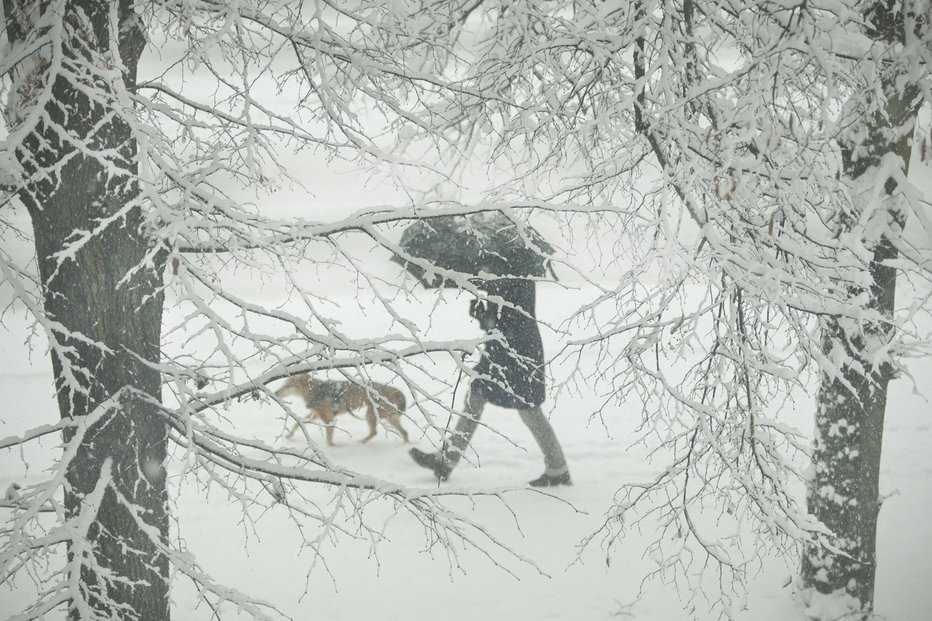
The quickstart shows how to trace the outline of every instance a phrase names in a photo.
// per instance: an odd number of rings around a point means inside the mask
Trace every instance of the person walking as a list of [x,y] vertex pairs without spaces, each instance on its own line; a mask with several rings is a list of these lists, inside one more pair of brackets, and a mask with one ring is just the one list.
[[439,480],[446,481],[470,443],[479,423],[486,403],[517,410],[543,453],[545,469],[543,474],[529,483],[533,487],[572,485],[571,478],[561,446],[548,420],[541,410],[541,404],[546,400],[545,366],[542,342],[535,314],[535,282],[521,278],[501,278],[484,282],[481,287],[487,295],[485,300],[473,300],[470,305],[470,315],[479,320],[481,327],[488,332],[497,329],[501,337],[487,342],[479,362],[474,368],[474,378],[470,383],[463,412],[450,436],[444,440],[441,451],[429,453],[413,448],[408,453],[418,465],[431,470]]

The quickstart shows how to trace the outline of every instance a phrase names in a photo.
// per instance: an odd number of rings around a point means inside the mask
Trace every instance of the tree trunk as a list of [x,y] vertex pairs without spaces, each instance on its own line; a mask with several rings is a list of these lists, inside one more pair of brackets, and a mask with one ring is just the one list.
[[[70,619],[107,618],[161,620],[169,619],[168,562],[163,550],[168,531],[165,461],[168,429],[159,411],[161,380],[159,370],[162,302],[159,262],[145,261],[150,254],[136,178],[136,141],[128,122],[112,112],[116,105],[112,85],[98,77],[56,76],[50,101],[41,102],[48,117],[26,139],[18,157],[33,181],[20,194],[31,216],[47,318],[59,325],[53,335],[52,361],[60,415],[79,424],[90,415],[99,417],[80,437],[73,427],[64,433],[65,443],[76,442],[73,453],[65,453],[66,480],[65,511],[73,529],[88,528],[69,543],[66,575],[79,586],[71,591]],[[58,18],[64,29],[60,50],[65,62],[77,67],[111,61],[108,11],[117,10],[124,84],[132,87],[145,38],[135,18],[130,0],[121,0],[115,8],[107,1],[68,2]],[[12,36],[28,34],[27,16],[41,10],[28,0],[4,0]],[[48,63],[36,60],[33,84],[48,81]],[[93,231],[82,244],[78,236]],[[86,94],[91,88],[96,94],[93,101]],[[73,80],[86,80],[77,88]]]
[[[850,287],[851,300],[866,290],[868,297],[867,310],[880,319],[863,322],[834,316],[824,321],[822,352],[829,360],[837,360],[840,352],[846,362],[837,377],[824,374],[817,398],[814,470],[807,496],[809,511],[836,535],[832,542],[838,552],[815,546],[805,550],[801,572],[804,588],[824,594],[843,595],[842,605],[851,619],[868,619],[873,609],[876,562],[876,528],[880,508],[879,475],[888,386],[894,368],[887,362],[877,365],[878,352],[885,350],[893,338],[897,270],[892,265],[899,255],[890,238],[905,227],[905,217],[896,204],[896,183],[890,178],[872,180],[883,183],[886,194],[882,217],[887,217],[886,233],[874,247],[872,260],[865,270],[866,288]],[[904,175],[908,169],[911,144],[905,129],[916,111],[912,106],[918,91],[914,85],[897,84],[896,76],[886,75],[882,87],[887,99],[878,106],[880,110],[867,111],[867,101],[863,102],[863,125],[852,134],[858,137],[842,147],[844,174],[851,187],[862,187],[878,173],[878,165],[889,153],[901,158]],[[866,10],[868,36],[885,46],[904,42],[908,3],[880,0]],[[844,225],[858,221],[861,199],[855,197],[855,212]],[[836,609],[827,616],[838,615]]]
[[[877,344],[887,342],[891,334],[883,332],[883,326],[870,326],[865,336],[853,336],[853,322],[831,317],[823,327],[823,353],[830,357],[836,348],[844,349],[850,362],[843,370],[841,377],[823,377],[817,400],[814,452],[814,473],[809,485],[807,498],[809,511],[837,536],[832,542],[839,554],[813,545],[804,554],[802,571],[804,586],[825,594],[847,594],[845,608],[866,617],[873,607],[874,586],[876,566],[876,528],[880,502],[878,486],[885,409],[890,374],[888,364],[873,372],[868,358]],[[884,299],[872,299],[872,308],[892,319],[892,304],[895,293],[895,270],[879,266],[879,256],[884,253],[878,251],[870,273]]]

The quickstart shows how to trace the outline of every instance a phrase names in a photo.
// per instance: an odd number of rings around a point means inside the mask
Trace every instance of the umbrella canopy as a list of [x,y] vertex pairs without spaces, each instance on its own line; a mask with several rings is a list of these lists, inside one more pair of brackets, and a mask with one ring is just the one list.
[[431,266],[472,276],[486,273],[501,277],[543,277],[554,249],[530,226],[516,223],[501,212],[491,211],[465,215],[438,216],[418,220],[403,231],[400,243],[403,254],[393,256],[392,260],[400,264],[427,288],[458,287],[455,282],[432,270]]

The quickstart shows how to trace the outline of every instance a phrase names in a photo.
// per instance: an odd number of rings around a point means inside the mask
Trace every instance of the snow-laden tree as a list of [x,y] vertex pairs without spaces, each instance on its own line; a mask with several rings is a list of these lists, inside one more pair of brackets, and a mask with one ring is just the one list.
[[[668,467],[653,481],[625,485],[604,529],[609,546],[637,516],[661,520],[660,575],[701,587],[705,575],[725,585],[756,565],[761,549],[802,552],[801,580],[814,617],[835,618],[839,604],[856,618],[870,614],[873,599],[879,463],[887,384],[908,357],[930,342],[913,319],[928,310],[932,240],[929,201],[909,178],[909,162],[927,158],[928,138],[917,122],[932,100],[930,5],[926,0],[761,1],[639,0],[632,2],[527,1],[484,2],[471,79],[478,90],[495,89],[521,109],[499,107],[493,123],[497,155],[513,160],[527,198],[570,198],[615,212],[623,241],[617,248],[635,266],[620,283],[576,317],[592,337],[579,337],[577,348],[596,347],[603,363],[592,376],[609,380],[613,394],[629,407],[641,397],[646,438],[655,438]],[[811,447],[783,418],[815,384],[819,386],[815,406],[815,439]],[[703,528],[694,516],[716,506],[723,516],[717,528]],[[710,603],[726,614],[742,603],[727,597]],[[904,303],[896,300],[898,282],[910,286]]]
[[[240,437],[223,418],[223,405],[246,395],[277,404],[292,418],[304,412],[293,412],[265,386],[274,380],[303,371],[342,370],[358,382],[378,372],[405,383],[420,408],[436,398],[422,386],[433,367],[424,360],[434,352],[444,352],[454,370],[475,341],[429,343],[364,274],[349,275],[383,307],[389,330],[365,337],[339,326],[326,311],[326,294],[304,275],[336,263],[352,267],[356,259],[341,246],[352,230],[393,247],[378,225],[414,217],[417,210],[369,210],[337,222],[283,219],[255,208],[248,199],[256,190],[290,182],[281,158],[300,149],[315,149],[336,158],[403,169],[411,164],[389,149],[394,128],[407,127],[442,149],[457,110],[482,101],[442,77],[471,2],[178,1],[4,0],[0,50],[0,97],[4,117],[0,147],[0,224],[4,238],[33,237],[37,270],[0,249],[3,291],[14,312],[27,311],[48,343],[61,421],[1,441],[6,451],[61,433],[62,453],[47,479],[21,488],[19,497],[3,502],[6,522],[0,535],[3,584],[38,583],[38,599],[16,619],[38,619],[63,609],[71,619],[168,619],[170,573],[190,579],[206,601],[225,600],[260,619],[275,616],[268,607],[214,583],[169,533],[170,515],[166,463],[174,455],[191,475],[223,489],[249,513],[276,505],[320,529],[307,536],[312,548],[340,527],[332,511],[304,501],[307,486],[328,486],[346,518],[377,540],[379,527],[353,510],[375,497],[422,519],[432,542],[483,545],[490,543],[469,521],[446,510],[440,492],[419,493],[339,468],[314,447],[297,449]],[[287,304],[254,302],[226,286],[235,267],[285,280],[291,293]],[[25,207],[33,230],[22,230],[15,215]],[[163,310],[167,295],[172,300],[173,324]]]
[[[932,230],[926,200],[907,177],[919,112],[930,99],[928,1],[756,2],[698,1],[585,2],[520,0],[388,2],[86,2],[3,0],[5,26],[0,68],[6,134],[0,147],[0,184],[31,213],[39,274],[1,255],[5,289],[34,316],[50,344],[62,422],[3,442],[5,447],[62,432],[64,452],[50,481],[24,489],[3,540],[4,572],[38,571],[45,590],[25,619],[65,606],[73,617],[96,618],[118,609],[157,619],[168,617],[167,575],[170,564],[205,590],[227,594],[169,540],[164,457],[173,451],[247,507],[300,500],[305,484],[335,484],[335,494],[379,494],[402,511],[422,512],[441,534],[468,533],[469,524],[445,512],[436,494],[413,494],[335,467],[322,452],[285,449],[242,438],[222,422],[222,405],[249,394],[273,400],[265,384],[295,372],[328,368],[398,376],[422,403],[435,399],[421,384],[432,368],[418,361],[432,351],[446,352],[455,367],[474,342],[431,343],[380,293],[376,275],[360,276],[393,321],[388,336],[364,338],[344,332],[321,309],[325,300],[297,270],[323,246],[347,265],[359,266],[343,242],[355,230],[396,251],[381,225],[421,214],[422,209],[365,211],[335,223],[279,220],[250,207],[241,190],[274,184],[287,175],[280,154],[304,146],[401,170],[409,164],[391,136],[400,136],[409,155],[425,145],[443,158],[472,153],[510,163],[521,183],[501,186],[514,207],[599,212],[596,235],[616,226],[625,278],[576,315],[579,337],[565,355],[594,348],[601,364],[582,380],[608,382],[607,403],[643,404],[645,436],[668,466],[655,480],[624,486],[603,530],[609,547],[639,517],[660,521],[658,573],[674,581],[740,582],[764,549],[804,550],[803,583],[810,592],[843,594],[855,615],[870,611],[880,438],[886,382],[916,346],[929,341],[912,320],[927,307]],[[273,267],[289,281],[298,309],[248,300],[217,284],[228,266]],[[820,380],[814,449],[780,415]],[[182,326],[165,325],[162,315],[166,291],[186,315]],[[64,570],[43,575],[48,550],[68,549]],[[708,530],[694,517],[706,506],[722,512],[717,528]],[[895,276],[910,284],[909,303],[895,304]],[[307,506],[302,517],[329,526],[328,517]],[[741,602],[725,597],[712,606],[726,613]],[[38,513],[51,508],[59,518],[51,528]],[[14,221],[4,219],[3,235],[21,235]]]

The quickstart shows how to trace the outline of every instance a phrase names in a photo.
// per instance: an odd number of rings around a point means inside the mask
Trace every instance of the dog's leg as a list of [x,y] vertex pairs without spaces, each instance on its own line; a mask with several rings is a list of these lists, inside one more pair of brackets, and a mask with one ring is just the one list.
[[[295,390],[293,383],[293,378],[289,378],[285,384],[274,392],[275,396],[281,399],[290,396],[299,394]],[[297,421],[290,431],[286,433],[285,438],[287,439],[292,437],[297,431],[301,424]]]
[[328,446],[335,446],[333,441],[335,412],[332,402],[326,402],[322,408],[318,411],[318,415],[325,427],[326,442]]
[[[291,430],[285,435],[286,439],[290,439],[302,426],[302,420],[297,420]],[[307,423],[311,421],[314,417],[314,412],[312,409],[307,416],[303,419],[303,423]]]
[[369,435],[360,441],[363,443],[367,442],[377,434],[377,416],[373,404],[371,402],[367,402],[366,419],[369,429]]
[[397,430],[402,437],[405,443],[408,443],[408,434],[402,426],[400,420],[402,416],[398,413],[392,413],[386,417],[387,421]]

